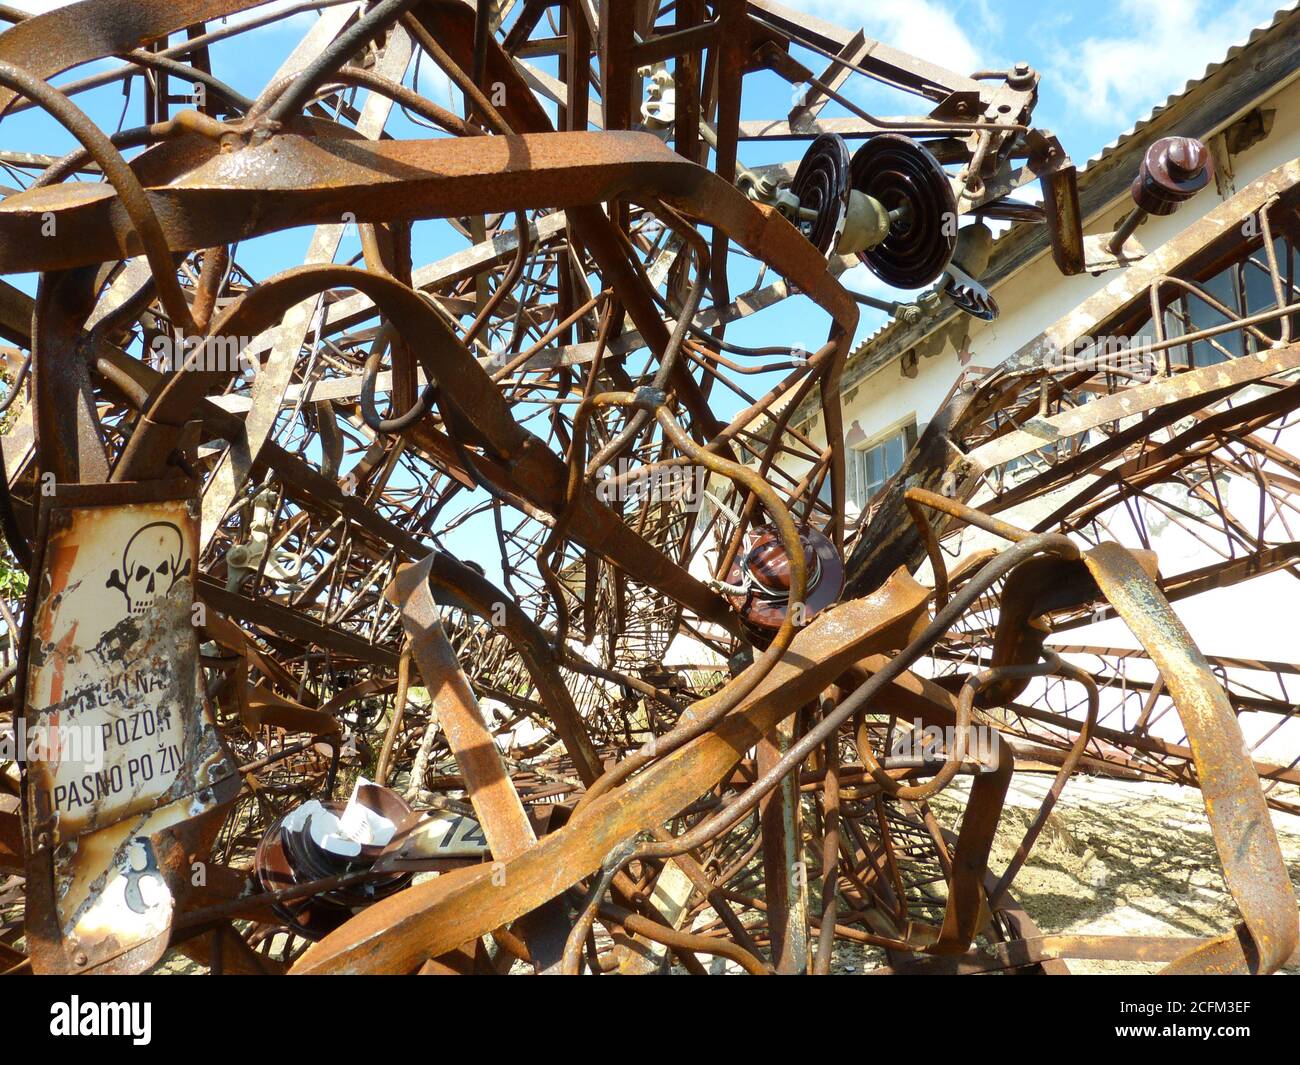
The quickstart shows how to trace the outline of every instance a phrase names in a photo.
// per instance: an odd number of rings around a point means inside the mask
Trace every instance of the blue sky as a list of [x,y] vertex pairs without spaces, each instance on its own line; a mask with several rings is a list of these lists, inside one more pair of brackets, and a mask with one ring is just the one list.
[[[1290,5],[1272,0],[1097,0],[1086,3],[1053,3],[1040,0],[904,0],[871,4],[858,0],[784,0],[792,6],[846,26],[863,25],[869,35],[960,72],[1005,68],[1026,60],[1042,75],[1033,123],[1056,134],[1073,160],[1080,166],[1137,121],[1245,39],[1254,27],[1270,22],[1276,10]],[[890,298],[894,296],[863,267],[846,274],[845,282],[860,291]],[[867,335],[885,320],[885,315],[864,308],[859,337]],[[859,85],[860,99],[878,104],[898,99]]]
[[1022,0],[906,0],[872,4],[854,0],[789,0],[789,5],[845,25],[863,25],[868,34],[964,73],[977,69],[1004,69],[1015,61],[1026,60],[1043,75],[1036,121],[1057,133],[1076,161],[1083,161],[1157,103],[1195,77],[1258,24],[1269,21],[1276,9],[1289,5],[1267,0],[1094,0],[1088,3],[1047,3]]
[[[861,24],[871,36],[962,73],[1007,67],[1025,60],[1043,75],[1034,124],[1054,131],[1076,163],[1081,164],[1250,33],[1252,28],[1270,20],[1277,5],[1271,0],[1095,0],[1086,4],[1056,4],[1033,0],[783,0],[788,5],[854,29]],[[255,97],[316,18],[305,12],[213,49],[214,73],[247,95]],[[804,297],[794,297],[775,309],[729,329],[728,338],[740,344],[796,344],[813,351],[825,340],[828,318]],[[262,237],[241,245],[237,261],[259,279],[302,262],[312,231],[301,229]],[[0,120],[0,145],[12,149],[60,154],[75,146],[68,134],[34,109]],[[108,130],[139,125],[144,121],[139,79],[125,108],[120,84],[76,96],[75,101]],[[791,87],[765,72],[746,80],[744,118],[779,117],[789,111]],[[917,101],[854,77],[848,91],[860,105],[878,114],[917,113]],[[444,223],[426,222],[415,227],[416,263],[427,262],[465,246]],[[751,165],[789,160],[803,148],[796,143],[741,145],[741,160]],[[419,89],[443,104],[459,105],[444,76],[425,61]],[[892,294],[862,266],[844,278],[851,287],[885,297]],[[737,294],[754,281],[755,264],[733,255],[731,291]],[[432,136],[395,112],[387,129],[398,138]],[[726,418],[745,405],[740,399],[715,392],[715,410]],[[882,323],[884,314],[864,308],[858,338],[868,335]],[[54,80],[58,84],[120,63],[109,60],[79,68]],[[350,226],[338,258],[345,262],[360,250],[355,231]],[[63,5],[51,0],[16,0],[33,12]],[[798,49],[797,58],[819,73],[826,60]],[[757,396],[773,382],[753,376],[744,383]],[[8,277],[28,292],[35,292],[34,276]],[[848,114],[834,102],[823,113],[828,116]],[[18,184],[0,172],[0,184]],[[493,577],[493,559],[483,559]]]
[[[862,24],[869,35],[961,72],[1010,66],[1023,59],[1043,75],[1034,122],[1055,132],[1073,159],[1080,164],[1248,35],[1252,27],[1268,21],[1279,4],[1267,0],[1097,0],[1084,4],[1045,3],[1037,0],[783,0],[788,5],[851,28]],[[213,49],[216,74],[253,97],[313,22],[315,15],[305,12]],[[49,120],[33,111],[0,121],[0,141],[6,148],[58,152],[72,148],[72,140]],[[75,101],[107,129],[141,124],[142,106],[138,79],[124,119],[121,88],[114,86],[77,96]],[[789,109],[789,87],[764,74],[746,79],[745,117],[773,117]],[[261,275],[299,262],[310,234],[305,230],[260,242],[255,260],[245,262]],[[849,92],[862,105],[880,114],[916,111],[916,101],[854,77]],[[789,144],[751,144],[742,145],[742,160],[752,164],[788,159],[795,149]],[[444,103],[459,103],[440,71],[423,64],[420,90]],[[864,268],[853,271],[847,282],[861,290],[888,295]],[[430,135],[397,116],[389,124],[390,133],[409,137]],[[18,5],[37,12],[64,5],[58,0],[21,0]],[[55,80],[61,83],[117,61],[82,67]],[[883,316],[866,311],[863,316],[862,335],[874,329]],[[804,51],[798,57],[819,72],[826,61]],[[825,115],[848,114],[832,102]],[[355,240],[347,241],[342,254],[354,254]],[[287,5],[292,0],[276,0],[261,10]],[[23,278],[21,286],[30,290],[34,279]],[[429,258],[441,250],[429,245]]]

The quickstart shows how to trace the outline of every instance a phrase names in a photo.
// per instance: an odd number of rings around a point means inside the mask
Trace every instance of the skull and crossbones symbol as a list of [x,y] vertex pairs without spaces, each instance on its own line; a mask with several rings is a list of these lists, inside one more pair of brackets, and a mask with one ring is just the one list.
[[162,521],[149,523],[137,530],[127,543],[122,557],[121,568],[113,570],[106,582],[106,587],[115,587],[126,597],[129,614],[139,615],[148,610],[159,596],[167,594],[177,579],[189,570],[188,560],[182,568],[181,562],[184,551],[183,539],[176,525]]

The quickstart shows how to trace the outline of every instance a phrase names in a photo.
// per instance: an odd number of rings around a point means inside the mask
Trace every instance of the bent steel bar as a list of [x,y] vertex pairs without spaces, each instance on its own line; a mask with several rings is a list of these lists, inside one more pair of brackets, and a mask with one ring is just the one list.
[[[46,79],[80,64],[125,53],[171,33],[208,20],[220,18],[259,6],[268,0],[110,0],[87,0],[28,18],[0,34],[0,61],[10,62]],[[13,103],[18,94],[6,88],[0,88],[0,115]]]
[[1269,974],[1288,961],[1300,936],[1295,895],[1265,800],[1233,708],[1206,660],[1156,584],[1131,551],[1118,544],[1104,543],[1084,553],[1084,559],[1098,586],[1148,652],[1169,690],[1187,733],[1199,783],[1227,885],[1242,914],[1245,923],[1176,959],[1165,971],[1169,973]]
[[[148,199],[162,220],[172,251],[201,249],[295,226],[335,222],[347,211],[360,222],[387,222],[531,209],[575,207],[618,198],[658,198],[703,223],[715,226],[791,281],[835,318],[837,328],[852,335],[858,319],[857,306],[829,272],[826,260],[774,209],[755,203],[712,173],[683,159],[651,134],[625,132],[524,134],[518,136],[370,142],[352,138],[311,137],[288,132],[234,152],[223,151],[166,184],[147,187]],[[116,260],[134,239],[111,189],[80,183],[28,190],[0,202],[0,272],[61,269]],[[40,229],[47,211],[55,214],[60,240],[41,241]]]
[[[350,213],[360,222],[382,222],[545,207],[571,208],[578,215],[588,204],[620,197],[658,199],[723,232],[780,273],[831,315],[833,351],[820,383],[828,426],[840,424],[838,381],[860,315],[856,304],[832,275],[825,260],[776,209],[754,203],[728,182],[677,155],[651,134],[621,133],[557,133],[420,141],[378,141],[282,134],[238,151],[218,153],[168,184],[151,186],[147,195],[163,224],[172,250],[205,248],[296,225],[328,223]],[[66,185],[29,190],[0,201],[0,271],[18,268],[18,260],[6,260],[3,240],[7,234],[38,233],[53,213],[61,238],[58,242],[30,241],[60,246],[37,268],[52,269],[115,259],[136,240],[114,195],[88,185]],[[720,429],[689,376],[678,372],[673,379],[683,401],[703,423]],[[844,481],[843,457],[837,448],[831,454],[831,482],[839,513]],[[658,317],[637,316],[636,285],[631,279],[621,290],[643,330],[654,324],[662,332]],[[22,257],[22,269],[34,268],[29,254]],[[604,255],[613,270],[619,255]],[[600,233],[593,223],[588,240]]]
[[[347,266],[298,267],[264,283],[230,308],[213,325],[213,336],[259,333],[304,298],[331,287],[352,287],[369,295],[404,335],[426,337],[418,352],[432,378],[446,384],[446,401],[460,412],[499,461],[489,465],[505,471],[510,488],[553,514],[563,505],[567,471],[563,461],[515,421],[506,402],[480,364],[475,361],[429,304],[411,289],[390,277]],[[579,541],[617,561],[640,580],[675,596],[704,618],[730,628],[736,625],[728,604],[630,528],[586,488],[574,512],[570,531]],[[159,475],[189,414],[215,376],[198,372],[172,375],[148,411],[149,425],[135,433],[113,473],[118,482]]]
[[[902,572],[870,597],[834,608],[813,620],[755,691],[714,730],[695,739],[621,788],[597,800],[566,827],[540,841],[537,846],[504,865],[504,881],[493,877],[490,867],[451,873],[407,890],[363,912],[309,950],[291,971],[298,973],[410,971],[422,961],[529,912],[597,869],[608,853],[640,832],[654,829],[728,775],[745,752],[782,720],[836,679],[848,666],[872,653],[902,645],[922,613],[927,592]],[[695,705],[705,711],[706,700]]]
[[[981,474],[995,465],[1055,444],[1067,431],[1046,421],[1038,438],[1031,434],[1040,419],[1033,419],[1008,438],[990,442],[973,455],[966,452],[966,439],[993,415],[1013,406],[1025,387],[1024,375],[1044,371],[1050,358],[1075,351],[1087,338],[1115,334],[1124,335],[1148,310],[1149,285],[1165,275],[1195,273],[1221,258],[1226,250],[1242,242],[1243,223],[1276,197],[1281,208],[1293,208],[1300,200],[1300,160],[1293,160],[1263,175],[1189,225],[1184,231],[1127,269],[1009,357],[982,381],[956,390],[934,415],[897,477],[891,481],[848,562],[847,590],[852,595],[874,586],[898,565],[918,566],[926,556],[922,537],[907,519],[904,493],[910,486],[939,491],[948,474],[948,495],[968,501],[979,487]],[[1208,402],[1217,377],[1202,370],[1192,371],[1205,382],[1198,389],[1192,382],[1160,381],[1138,387],[1156,400],[1148,409],[1181,400]],[[1120,417],[1128,413],[1126,395],[1144,393],[1125,388],[1109,398]],[[1248,365],[1227,370],[1237,376],[1251,373]],[[1254,359],[1237,360],[1261,369]],[[1222,385],[1235,388],[1237,382],[1224,379]]]

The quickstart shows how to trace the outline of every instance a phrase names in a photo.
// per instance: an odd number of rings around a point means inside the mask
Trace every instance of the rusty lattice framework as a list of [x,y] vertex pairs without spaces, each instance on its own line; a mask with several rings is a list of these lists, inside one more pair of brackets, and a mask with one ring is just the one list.
[[[6,585],[6,714],[37,743],[0,775],[0,968],[145,971],[173,944],[220,971],[498,971],[520,960],[539,970],[638,972],[719,955],[751,972],[828,970],[837,939],[884,949],[893,968],[1062,970],[1068,956],[1165,960],[1174,971],[1275,971],[1296,949],[1296,907],[1268,808],[1295,809],[1294,663],[1206,659],[1169,603],[1277,569],[1294,573],[1300,463],[1284,446],[1296,405],[1297,163],[1272,171],[1148,256],[1081,234],[1074,168],[1053,138],[1031,124],[1038,76],[1026,67],[963,76],[764,0],[329,1],[260,11],[255,0],[92,0],[16,23],[0,37],[0,109],[44,111],[82,145],[66,157],[2,151],[19,187],[0,200],[0,269],[40,275],[35,297],[0,287],[7,374],[3,525],[15,574]],[[1123,267],[1099,293],[996,369],[963,377],[871,511],[847,524],[839,381],[864,300],[837,279],[859,259],[895,287],[933,290],[897,314],[998,313],[978,279],[985,218],[1044,224],[1060,271]],[[1241,923],[1208,940],[1041,936],[1011,895],[1014,877],[1069,776],[1080,771],[1199,786]],[[315,24],[253,100],[222,81],[208,47],[307,11]],[[1012,868],[988,868],[1010,775],[1028,764],[1060,768]],[[1161,213],[1207,179],[1194,143],[1150,155],[1146,208]],[[144,86],[145,125],[105,133],[77,107],[77,94],[120,81]],[[755,348],[724,339],[729,324],[781,315],[794,298],[827,339]],[[356,797],[397,832],[324,843],[301,810],[338,814],[360,776]],[[1222,561],[1171,574],[1147,548],[1152,523],[1176,523]],[[304,265],[260,277],[256,237],[314,226]],[[1124,619],[1142,650],[1044,641],[1108,616]],[[865,79],[913,95],[918,114],[879,118],[854,103]],[[1223,301],[1203,285],[1225,273],[1266,279],[1271,304]],[[742,88],[764,81],[793,102],[787,115],[744,118]],[[962,776],[971,782],[960,826],[942,827],[926,801]],[[789,142],[800,163],[746,167],[738,157],[746,142]],[[790,424],[808,395],[819,395],[829,447]],[[912,720],[948,736],[914,757],[896,753]],[[417,90],[435,67],[460,93],[460,114]],[[93,768],[68,749],[80,725],[105,747]],[[51,86],[48,79],[107,56],[123,65]],[[1126,361],[1093,357],[1100,336],[1124,338]],[[360,261],[336,264],[344,233],[358,231]],[[1039,180],[1042,208],[1007,196]],[[1220,318],[1197,328],[1197,300]]]

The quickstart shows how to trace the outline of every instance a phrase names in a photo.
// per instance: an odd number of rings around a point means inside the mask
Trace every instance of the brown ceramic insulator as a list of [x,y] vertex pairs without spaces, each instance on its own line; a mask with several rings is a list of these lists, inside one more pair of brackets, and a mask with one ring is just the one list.
[[1133,199],[1139,208],[1152,215],[1169,215],[1179,205],[1207,186],[1214,172],[1210,151],[1200,140],[1187,137],[1169,137],[1158,140],[1148,148],[1131,189]]
[[[746,588],[745,592],[728,592],[727,597],[755,634],[768,636],[781,627],[789,607],[790,571],[788,555],[775,528],[769,524],[754,528],[749,549],[734,562],[726,580],[730,586]],[[810,620],[819,612],[839,599],[844,579],[844,564],[832,542],[816,529],[805,529],[799,533],[807,561],[808,574],[804,621]]]
[[850,157],[844,139],[836,133],[823,133],[813,141],[800,164],[791,185],[791,191],[798,199],[801,207],[816,210],[816,219],[800,219],[796,224],[805,237],[824,254],[830,254],[844,229],[849,203],[849,175]]
[[868,139],[851,158],[850,181],[853,188],[879,201],[893,218],[886,240],[859,253],[859,257],[878,278],[899,289],[921,289],[934,282],[943,272],[952,257],[957,241],[956,227],[950,224],[957,218],[957,206],[948,175],[928,149],[906,136],[882,132]]

